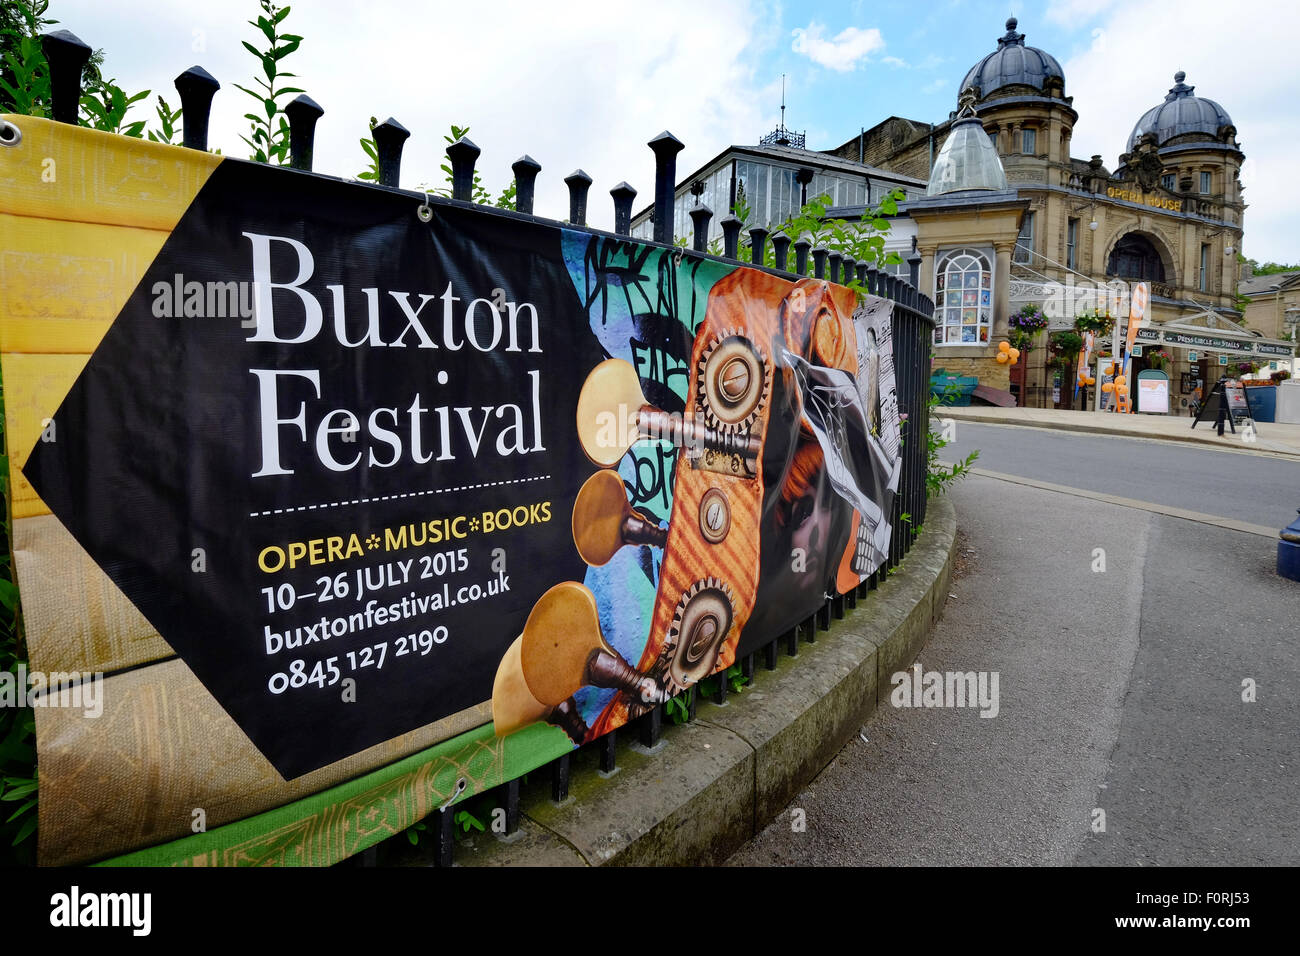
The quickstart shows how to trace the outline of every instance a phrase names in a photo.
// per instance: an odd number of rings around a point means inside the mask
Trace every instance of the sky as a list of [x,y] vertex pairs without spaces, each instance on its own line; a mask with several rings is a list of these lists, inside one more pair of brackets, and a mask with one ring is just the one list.
[[[973,64],[995,48],[1007,16],[1016,15],[1027,42],[1057,57],[1078,117],[1071,152],[1081,159],[1098,153],[1112,170],[1138,116],[1161,101],[1180,69],[1199,94],[1220,102],[1233,119],[1246,159],[1245,255],[1264,261],[1300,262],[1300,193],[1295,184],[1299,80],[1294,38],[1300,31],[1300,5],[1289,0],[1178,0],[1000,0],[840,0],[638,0],[475,0],[297,0],[282,28],[305,39],[281,64],[326,111],[317,127],[315,169],[350,178],[368,165],[358,141],[368,133],[368,119],[394,117],[412,132],[403,154],[402,187],[443,186],[444,138],[451,124],[470,127],[469,137],[483,150],[477,168],[494,194],[511,181],[510,164],[525,152],[541,163],[535,212],[559,219],[568,216],[564,177],[579,167],[593,178],[588,221],[601,228],[612,225],[609,189],[624,179],[638,190],[638,210],[653,199],[653,157],[645,143],[666,128],[686,144],[678,159],[679,180],[732,144],[752,144],[779,122],[783,73],[789,129],[806,132],[810,149],[831,149],[891,115],[938,123],[955,108],[960,80]],[[227,155],[246,156],[247,113],[258,105],[234,85],[250,85],[258,63],[239,41],[259,42],[257,0],[52,0],[48,14],[105,55],[105,72],[130,92],[148,89],[178,105],[172,78],[199,63],[223,84],[213,103],[210,144]],[[152,118],[152,98],[133,118]]]

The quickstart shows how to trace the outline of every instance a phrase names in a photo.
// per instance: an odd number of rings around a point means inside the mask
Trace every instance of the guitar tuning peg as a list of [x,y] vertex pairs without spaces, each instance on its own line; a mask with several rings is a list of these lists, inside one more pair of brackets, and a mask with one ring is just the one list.
[[585,685],[618,690],[651,705],[663,702],[665,694],[652,677],[639,673],[603,639],[594,594],[579,582],[561,582],[544,593],[534,605],[521,636],[510,646],[500,663],[494,683],[492,706],[497,735],[504,735],[541,719],[562,726],[576,742],[587,734],[572,697]]
[[676,447],[685,447],[692,458],[699,458],[706,448],[727,455],[737,455],[749,465],[756,461],[761,451],[761,441],[756,435],[716,430],[692,418],[683,418],[679,413],[669,413],[650,405],[642,392],[639,376],[631,364],[622,359],[612,358],[597,365],[589,374],[579,395],[576,420],[579,439],[585,453],[593,463],[605,468],[613,467],[638,440],[651,439],[668,441]]
[[628,502],[622,478],[615,471],[603,470],[592,475],[581,488],[575,501],[572,517],[573,538],[579,554],[588,565],[599,566],[606,564],[620,548],[626,545],[645,545],[662,548],[666,545],[668,532],[634,510]]

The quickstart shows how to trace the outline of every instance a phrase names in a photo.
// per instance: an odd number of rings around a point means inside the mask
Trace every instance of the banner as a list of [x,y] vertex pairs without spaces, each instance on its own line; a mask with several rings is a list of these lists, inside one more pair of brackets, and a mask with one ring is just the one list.
[[[613,729],[771,640],[874,572],[889,548],[888,516],[900,474],[899,429],[888,303],[814,278],[795,281],[678,251],[441,201],[427,207],[403,194],[226,159],[211,170],[57,407],[21,424],[32,443],[13,457],[39,498],[286,780],[490,702],[497,736],[540,722],[562,727],[575,745]],[[62,599],[23,591],[29,628],[57,630]],[[20,364],[6,356],[6,393],[24,391]],[[117,640],[110,621],[97,639]]]

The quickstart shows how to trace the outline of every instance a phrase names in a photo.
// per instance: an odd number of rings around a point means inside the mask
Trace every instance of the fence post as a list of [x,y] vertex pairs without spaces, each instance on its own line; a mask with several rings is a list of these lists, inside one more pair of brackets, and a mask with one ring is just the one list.
[[801,276],[806,276],[808,268],[808,259],[812,244],[808,239],[800,238],[793,243],[795,254],[795,272]]
[[814,263],[814,274],[815,278],[822,279],[826,278],[826,261],[828,253],[827,249],[823,247],[817,247],[812,252]]
[[614,232],[621,235],[630,235],[632,210],[633,204],[637,191],[624,180],[609,191],[614,203]]
[[51,114],[54,121],[76,125],[78,118],[82,71],[92,54],[92,49],[69,30],[58,30],[42,35],[41,46],[48,63],[52,105]]
[[516,211],[530,215],[533,214],[535,187],[535,179],[541,169],[540,164],[530,156],[525,153],[511,166],[515,175],[516,193]]
[[842,261],[842,272],[841,283],[847,285],[855,280],[856,264],[856,259],[846,256]]
[[787,262],[790,243],[790,238],[784,234],[778,233],[772,237],[772,241],[775,258],[775,265],[778,270],[787,271]]
[[379,170],[379,184],[397,188],[400,177],[401,155],[404,143],[410,135],[410,131],[391,117],[372,128],[372,137],[375,143]]
[[571,225],[586,226],[586,211],[588,190],[594,180],[580,168],[563,179],[569,191],[569,221]]
[[922,259],[919,253],[914,249],[906,261],[909,267],[909,272],[910,282],[912,286],[919,289],[919,270]]
[[840,280],[840,267],[842,259],[841,254],[835,251],[831,251],[827,256],[827,260],[828,266],[826,278],[833,283],[838,283]]
[[220,87],[219,82],[201,67],[196,65],[176,77],[174,84],[180,96],[182,117],[183,146],[200,151],[207,151],[209,119],[211,104],[214,94]]
[[751,242],[751,260],[752,264],[762,266],[764,263],[764,257],[766,241],[768,234],[768,230],[761,227],[754,227],[749,230]]
[[721,221],[724,238],[724,256],[732,260],[737,259],[739,235],[742,224],[740,220],[733,215],[729,215]]
[[693,250],[701,253],[706,252],[709,227],[713,212],[709,206],[703,204],[692,207],[689,213],[693,223]]
[[476,162],[481,152],[480,148],[465,136],[446,147],[445,152],[452,165],[452,198],[459,201],[474,202],[474,183]]
[[293,168],[309,171],[313,169],[314,131],[318,120],[324,111],[315,101],[305,94],[301,94],[285,106],[284,111],[288,117],[290,125],[290,164]]
[[654,241],[671,244],[673,240],[675,169],[675,156],[685,145],[665,130],[647,143],[654,153],[656,163],[654,213]]

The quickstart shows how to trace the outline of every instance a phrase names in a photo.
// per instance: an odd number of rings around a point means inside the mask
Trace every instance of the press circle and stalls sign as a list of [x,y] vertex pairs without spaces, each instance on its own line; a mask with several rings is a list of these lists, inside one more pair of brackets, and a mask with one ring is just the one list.
[[575,228],[438,201],[426,223],[411,196],[243,162],[207,158],[214,166],[48,421],[55,440],[35,440],[20,468],[43,502],[173,649],[285,780],[298,777],[415,729],[489,704],[498,735],[545,722],[563,729],[574,745],[597,738],[766,643],[875,571],[886,553],[901,456],[888,303],[817,279],[797,280]]

